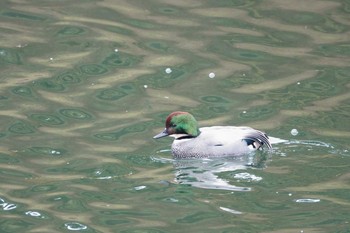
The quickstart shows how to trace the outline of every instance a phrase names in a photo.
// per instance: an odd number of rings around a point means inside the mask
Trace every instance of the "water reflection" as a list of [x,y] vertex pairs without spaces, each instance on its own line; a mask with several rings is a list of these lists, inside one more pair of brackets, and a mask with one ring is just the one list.
[[[168,159],[161,157],[152,157],[153,161],[172,164],[175,170],[174,179],[175,182],[182,185],[188,185],[199,188],[217,190],[240,191],[251,191],[252,187],[239,186],[231,184],[231,181],[220,177],[224,173],[229,173],[231,177],[233,177],[238,184],[240,180],[249,181],[260,181],[262,178],[249,173],[255,171],[251,169],[245,171],[249,168],[260,168],[264,167],[268,155],[265,151],[260,153],[252,153],[244,156],[223,158],[203,159]],[[168,152],[165,149],[163,152]]]
[[[174,181],[178,184],[185,185],[189,185],[197,188],[217,190],[240,191],[251,191],[252,187],[232,185],[232,182],[237,183],[241,181],[250,182],[258,182],[262,180],[262,177],[254,175],[254,169],[262,169],[266,167],[268,159],[277,156],[292,156],[292,154],[305,151],[322,151],[326,148],[330,154],[345,155],[349,153],[347,149],[336,148],[329,143],[312,140],[295,140],[297,139],[286,140],[273,137],[270,137],[270,140],[273,145],[273,151],[259,151],[242,156],[234,157],[217,158],[209,159],[170,159],[163,157],[152,157],[152,160],[156,162],[172,164],[175,171],[174,176]],[[230,180],[221,177],[226,173],[230,174]],[[169,154],[170,150],[162,150],[157,153],[164,153]]]

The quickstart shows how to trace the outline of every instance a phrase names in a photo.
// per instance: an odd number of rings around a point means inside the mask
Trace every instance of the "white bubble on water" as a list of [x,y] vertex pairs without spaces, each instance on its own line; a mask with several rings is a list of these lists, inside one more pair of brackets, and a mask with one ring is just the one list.
[[292,129],[290,133],[291,133],[291,135],[295,136],[299,134],[297,133],[299,133],[297,129]]
[[260,181],[264,178],[257,176],[256,176],[253,174],[251,174],[246,172],[242,172],[244,173],[238,173],[234,175],[234,178],[240,180],[244,180],[249,182],[252,181]]
[[134,190],[138,191],[141,190],[145,189],[147,187],[143,185],[140,186],[134,187]]
[[210,72],[212,73],[209,73],[209,78],[215,78],[215,76],[216,76],[214,72]]
[[38,212],[34,211],[28,211],[26,212],[25,213],[25,214],[31,216],[35,217],[39,217],[42,215]]
[[317,203],[321,201],[320,199],[306,198],[302,199],[296,199],[295,202],[300,203]]
[[223,207],[218,207],[222,210],[233,214],[242,214],[242,212],[229,208]]
[[83,224],[76,222],[69,222],[71,223],[66,223],[65,226],[68,230],[75,231],[79,231],[87,229],[87,226],[83,225]]
[[170,68],[166,68],[165,71],[168,75],[169,74],[172,72],[172,69]]

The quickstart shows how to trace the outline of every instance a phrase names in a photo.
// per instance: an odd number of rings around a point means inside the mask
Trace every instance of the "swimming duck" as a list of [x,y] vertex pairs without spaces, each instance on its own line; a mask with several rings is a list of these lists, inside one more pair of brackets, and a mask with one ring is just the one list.
[[268,137],[264,132],[245,126],[216,126],[199,128],[196,119],[190,113],[177,111],[170,114],[168,116],[165,123],[166,129],[152,138],[156,139],[168,136],[170,136],[175,138],[172,144],[172,153],[175,158],[206,158],[232,156],[238,156],[260,149],[264,146],[271,150],[272,147]]

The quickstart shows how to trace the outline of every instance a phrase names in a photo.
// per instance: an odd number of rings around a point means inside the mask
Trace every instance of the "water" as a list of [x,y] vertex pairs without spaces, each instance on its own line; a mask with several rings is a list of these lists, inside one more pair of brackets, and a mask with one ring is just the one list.
[[[0,232],[257,232],[350,232],[349,203],[350,154],[349,149],[350,114],[349,1],[156,1],[20,1],[0,1],[0,113],[1,117],[0,126]],[[213,160],[179,161],[173,160],[169,151],[171,140],[156,141],[151,138],[163,128],[164,117],[174,110],[189,111],[198,118],[200,125],[247,125],[266,131],[270,136],[287,140],[274,145],[272,153],[260,152],[239,158]]]

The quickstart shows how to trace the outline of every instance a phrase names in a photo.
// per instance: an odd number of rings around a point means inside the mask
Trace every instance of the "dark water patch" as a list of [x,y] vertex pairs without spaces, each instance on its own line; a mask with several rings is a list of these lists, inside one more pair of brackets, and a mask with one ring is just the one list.
[[[85,202],[92,202],[97,200],[100,202],[105,202],[112,201],[116,198],[108,194],[98,191],[84,191],[86,190],[82,191],[81,190],[80,195],[85,198],[83,199],[87,201]],[[101,208],[104,208],[105,206],[105,205],[101,203]],[[104,179],[99,179],[102,180]],[[98,181],[101,182],[103,181]],[[110,181],[105,181],[108,182]]]
[[149,216],[153,216],[157,215],[156,213],[146,212],[145,210],[143,211],[124,210],[101,210],[98,212],[102,215],[109,216],[132,216],[136,217],[140,216],[144,217]]
[[31,186],[30,192],[36,192],[34,193],[41,192],[46,192],[44,193],[54,191],[58,189],[58,186],[53,184],[51,185],[47,185],[47,184],[45,185],[36,185],[32,187]]
[[125,83],[120,85],[119,85],[116,87],[105,89],[99,92],[95,97],[101,100],[112,101],[118,100],[128,95],[132,94],[136,92],[136,88],[134,84],[130,83]]
[[233,48],[230,44],[229,46],[229,42],[216,41],[211,43],[210,43],[207,48],[208,51],[212,53],[218,54],[225,57],[238,61],[241,63],[250,63],[254,62],[256,66],[257,64],[255,63],[260,63],[273,62],[275,65],[283,63],[289,63],[293,61],[293,59],[285,57],[277,56],[271,54],[266,52],[251,50],[245,49]]
[[211,25],[212,24],[220,26],[225,26],[229,27],[247,29],[256,30],[257,28],[257,26],[246,22],[242,20],[232,18],[218,17],[214,17],[209,19]]
[[41,21],[43,21],[47,19],[46,17],[35,15],[31,14],[27,12],[13,11],[4,11],[0,13],[2,14],[1,15],[12,18],[24,20]]
[[35,225],[33,222],[24,220],[19,218],[14,217],[12,218],[4,218],[0,220],[0,232],[6,233],[19,232],[27,232],[31,230]]
[[[269,32],[267,36],[273,43],[278,45],[281,46],[285,46],[289,47],[294,46],[300,46],[298,45],[304,46],[308,44],[311,44],[312,40],[307,34],[304,34],[295,32],[278,30],[274,30],[274,31]],[[257,41],[255,41],[255,43],[260,43]]]
[[165,233],[168,231],[164,231],[157,229],[146,227],[148,228],[144,227],[143,228],[139,228],[133,229],[123,230],[119,232],[121,233]]
[[229,103],[230,101],[225,98],[224,97],[211,95],[212,96],[202,96],[201,99],[202,101],[210,103]]
[[78,109],[72,108],[69,108],[65,109],[60,109],[59,112],[62,115],[68,118],[70,118],[80,120],[89,120],[93,118],[93,116],[89,113],[85,111]]
[[0,153],[0,163],[3,164],[17,164],[21,162],[20,160],[15,157],[8,154],[2,153]]
[[125,84],[121,84],[116,87],[105,89],[99,92],[96,96],[98,99],[108,101],[115,101],[120,99],[132,93],[134,93],[136,92],[136,88],[134,84],[132,83],[123,83]]
[[162,28],[160,27],[162,26],[158,24],[147,20],[142,20],[131,18],[124,18],[123,17],[122,22],[133,27],[150,30],[150,29],[154,30]]
[[325,20],[324,24],[320,25],[317,25],[313,26],[313,28],[314,30],[326,33],[342,33],[348,31],[350,28],[349,26],[342,24],[331,19],[327,17]]
[[348,100],[346,101],[344,101],[341,106],[339,106],[335,107],[336,112],[335,110],[335,112],[342,115],[350,117],[350,101]]
[[84,64],[79,67],[81,72],[84,74],[91,76],[96,76],[104,74],[108,72],[108,69],[103,66],[96,64]]
[[335,44],[327,44],[319,45],[313,52],[313,53],[318,54],[320,54],[324,56],[337,57],[341,56],[350,57],[350,43],[339,43]]
[[9,98],[7,96],[1,95],[0,96],[0,100],[8,100]]
[[175,15],[175,14],[177,15],[182,11],[185,9],[180,9],[174,6],[162,6],[157,8],[156,7],[156,11],[160,13],[162,13],[168,15]]
[[123,27],[113,25],[103,25],[91,23],[90,25],[94,27],[97,27],[106,31],[110,32],[127,36],[134,36],[135,33],[133,31]]
[[62,199],[60,205],[56,206],[56,208],[57,210],[69,213],[80,213],[87,210],[87,205],[86,207],[85,201],[75,199],[71,198],[65,200],[63,201]]
[[173,42],[156,40],[151,40],[153,41],[148,41],[140,42],[138,45],[139,47],[153,51],[161,53],[172,53],[176,52],[176,49],[172,46]]
[[67,167],[66,165],[63,167],[53,167],[45,169],[44,169],[46,173],[51,174],[64,174],[70,172],[74,172],[74,169],[70,167]]
[[102,100],[113,101],[118,100],[128,95],[127,94],[127,93],[122,90],[118,89],[106,89],[101,91],[95,96],[99,99]]
[[83,77],[81,72],[76,70],[71,70],[62,73],[54,77],[55,83],[60,84],[58,85],[63,85],[76,84],[81,82]]
[[90,48],[94,45],[91,42],[82,40],[66,40],[58,42],[60,44],[65,45],[72,49],[85,49]]
[[300,90],[297,91],[301,92],[306,91],[324,94],[326,94],[325,96],[331,95],[334,94],[335,88],[336,88],[332,83],[320,80],[307,80],[309,81],[305,81],[300,84]]
[[263,85],[263,82],[265,79],[259,72],[258,70],[254,69],[253,70],[245,72],[237,72],[233,74],[233,75],[223,79],[219,79],[218,83],[221,88],[227,88],[231,89],[234,88],[238,88],[246,84],[250,84]]
[[48,79],[42,79],[34,82],[33,86],[44,90],[46,91],[53,92],[62,92],[66,90],[65,86],[63,84],[57,83],[57,81],[56,80]]
[[305,26],[310,25],[314,25],[321,24],[325,22],[325,18],[320,14],[312,12],[304,11],[284,10],[280,9],[278,10],[274,10],[260,11],[260,14],[267,18],[274,18],[282,21],[288,24],[301,25]]
[[345,86],[349,83],[350,73],[347,72],[350,71],[349,67],[321,67],[324,69],[313,79],[300,82],[300,86],[305,89],[311,92],[316,92],[320,94],[320,98],[331,96],[338,94],[347,90]]
[[177,223],[184,223],[188,224],[191,223],[196,223],[204,221],[208,221],[209,219],[218,218],[218,217],[217,213],[209,212],[205,212],[201,211],[193,214],[188,215],[182,218],[176,220]]
[[238,34],[234,33],[236,34],[230,34],[229,36],[225,36],[224,40],[228,41],[229,43],[233,45],[236,43],[250,43],[266,45],[272,46],[278,44],[270,38],[261,36],[245,35],[241,34]]
[[135,124],[128,127],[126,127],[115,132],[107,133],[103,133],[95,134],[94,137],[95,137],[102,140],[109,141],[114,141],[119,139],[119,138],[129,134],[137,133],[145,131],[147,127],[147,123],[137,123],[139,124]]
[[106,57],[102,62],[103,65],[109,67],[125,68],[129,68],[139,63],[142,59],[140,56],[137,56],[122,52],[114,52]]
[[18,86],[14,88],[12,88],[11,92],[14,94],[24,97],[32,97],[34,96],[30,87],[24,86]]
[[35,127],[34,127],[30,124],[26,122],[22,121],[18,121],[14,123],[8,128],[9,133],[10,132],[16,134],[31,134],[35,132]]
[[251,0],[218,0],[214,2],[210,1],[211,0],[206,0],[206,4],[215,7],[245,7],[254,5],[259,1]]
[[48,126],[56,126],[64,124],[65,122],[57,116],[50,114],[31,114],[30,117],[31,119]]
[[[11,180],[14,180],[15,178],[28,179],[33,178],[33,175],[30,173],[18,170],[19,169],[13,169],[1,168],[0,171],[0,175],[3,177],[11,177]],[[10,179],[8,182],[12,183],[11,182]]]
[[[125,219],[116,219],[112,217],[113,218],[100,217],[94,220],[101,224],[109,226],[113,226],[123,224],[130,224],[132,221]],[[145,229],[142,229],[142,232],[146,232]],[[122,232],[124,231],[119,231]]]
[[64,28],[60,29],[57,33],[58,36],[72,36],[81,35],[85,34],[86,30],[85,28],[78,26],[65,26]]
[[18,65],[22,64],[21,58],[18,52],[13,49],[4,48],[0,48],[0,65],[3,64],[14,64]]
[[341,10],[347,13],[350,13],[350,1],[348,0],[344,1],[343,0]]
[[121,84],[117,87],[122,90],[123,90],[128,93],[136,92],[135,91],[135,85],[132,83],[125,83]]
[[329,70],[334,71],[334,75],[337,80],[337,82],[343,82],[342,84],[346,84],[344,82],[348,82],[348,81],[350,77],[350,67],[335,67],[337,68],[330,67]]

